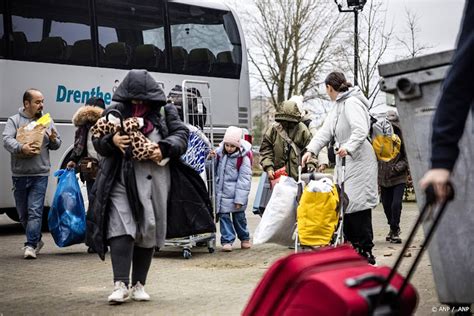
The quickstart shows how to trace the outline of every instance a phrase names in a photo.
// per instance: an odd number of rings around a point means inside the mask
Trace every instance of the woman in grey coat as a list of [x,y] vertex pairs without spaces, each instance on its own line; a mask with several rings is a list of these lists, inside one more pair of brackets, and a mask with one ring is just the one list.
[[348,241],[350,241],[359,253],[367,258],[370,263],[375,264],[375,258],[372,253],[373,243],[373,234],[371,218],[371,212],[378,202],[377,171],[377,162],[375,154],[368,138],[370,123],[368,111],[368,101],[357,87],[352,88],[351,84],[347,82],[343,73],[333,72],[327,76],[325,81],[327,93],[335,105],[314,137],[307,147],[308,152],[303,156],[303,165],[308,160],[311,154],[318,154],[320,150],[334,139],[337,150],[335,177],[339,184],[341,158],[346,157],[345,191],[350,199],[344,218],[344,233]]

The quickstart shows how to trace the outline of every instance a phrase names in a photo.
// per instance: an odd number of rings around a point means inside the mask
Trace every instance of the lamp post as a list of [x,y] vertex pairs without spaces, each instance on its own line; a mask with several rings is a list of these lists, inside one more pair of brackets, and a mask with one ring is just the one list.
[[342,4],[337,1],[339,0],[334,0],[338,8],[339,12],[350,12],[354,13],[354,84],[358,86],[358,15],[359,11],[362,11],[365,4],[368,0],[347,0],[347,5],[348,9],[343,9]]

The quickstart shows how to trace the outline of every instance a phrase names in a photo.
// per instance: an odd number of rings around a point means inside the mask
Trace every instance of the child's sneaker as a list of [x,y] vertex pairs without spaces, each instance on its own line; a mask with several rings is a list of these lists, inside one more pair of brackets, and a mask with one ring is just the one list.
[[126,301],[129,297],[129,291],[127,287],[124,282],[120,281],[116,281],[118,282],[115,282],[115,287],[113,292],[108,298],[108,302],[111,304],[120,304]]
[[249,240],[245,240],[241,242],[241,248],[244,249],[249,249],[251,248],[251,244]]
[[232,250],[232,245],[230,244],[224,244],[222,247],[222,251],[225,252],[231,252]]
[[136,285],[131,288],[131,298],[136,301],[148,301],[151,299],[150,298],[149,294],[145,292],[144,287],[140,282],[137,282]]

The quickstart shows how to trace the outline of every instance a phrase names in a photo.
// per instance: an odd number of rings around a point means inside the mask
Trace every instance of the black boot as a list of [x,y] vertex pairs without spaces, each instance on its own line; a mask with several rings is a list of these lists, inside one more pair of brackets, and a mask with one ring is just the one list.
[[391,241],[392,237],[393,234],[391,229],[390,229],[386,237],[386,241]]
[[374,255],[373,255],[371,251],[367,251],[369,252],[365,252],[364,258],[365,256],[369,264],[374,265],[376,264],[376,259]]
[[399,228],[395,230],[392,230],[392,235],[390,239],[390,243],[400,244],[402,243],[402,239],[400,238],[400,234],[401,232]]
[[371,250],[367,251],[362,249],[358,247],[355,247],[356,251],[362,256],[366,259],[369,264],[374,265],[376,264],[376,259],[374,255],[373,255]]

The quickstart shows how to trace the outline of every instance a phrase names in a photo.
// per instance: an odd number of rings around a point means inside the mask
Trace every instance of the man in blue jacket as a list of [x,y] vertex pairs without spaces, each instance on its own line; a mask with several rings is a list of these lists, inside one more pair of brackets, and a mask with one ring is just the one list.
[[431,168],[420,181],[420,186],[424,189],[430,184],[434,185],[435,191],[439,200],[445,199],[446,195],[446,186],[459,154],[458,142],[463,134],[467,117],[474,100],[474,81],[471,79],[474,72],[474,1],[466,1],[464,16],[457,47],[451,67],[444,82],[443,89],[434,118],[432,128],[432,145]]
[[16,139],[17,133],[19,128],[39,119],[43,114],[44,98],[41,92],[36,89],[27,89],[23,96],[23,107],[19,108],[19,113],[10,117],[7,122],[3,134],[4,147],[11,153],[11,164],[14,196],[17,210],[20,221],[26,231],[26,240],[24,250],[24,259],[35,259],[40,250],[44,244],[41,240],[41,230],[44,202],[50,169],[50,165],[49,150],[57,150],[61,144],[61,140],[52,121],[49,128],[45,132],[43,141],[40,147],[32,143],[21,143]]
[[[457,47],[451,67],[444,82],[442,93],[437,107],[432,126],[432,139],[431,168],[420,181],[421,188],[425,189],[429,184],[433,184],[438,201],[446,200],[447,185],[460,151],[458,143],[463,134],[467,117],[472,107],[474,99],[474,84],[472,78],[474,71],[474,0],[467,0],[462,25]],[[471,302],[461,302],[464,304],[450,304],[457,312],[453,315],[472,315],[470,309]]]

